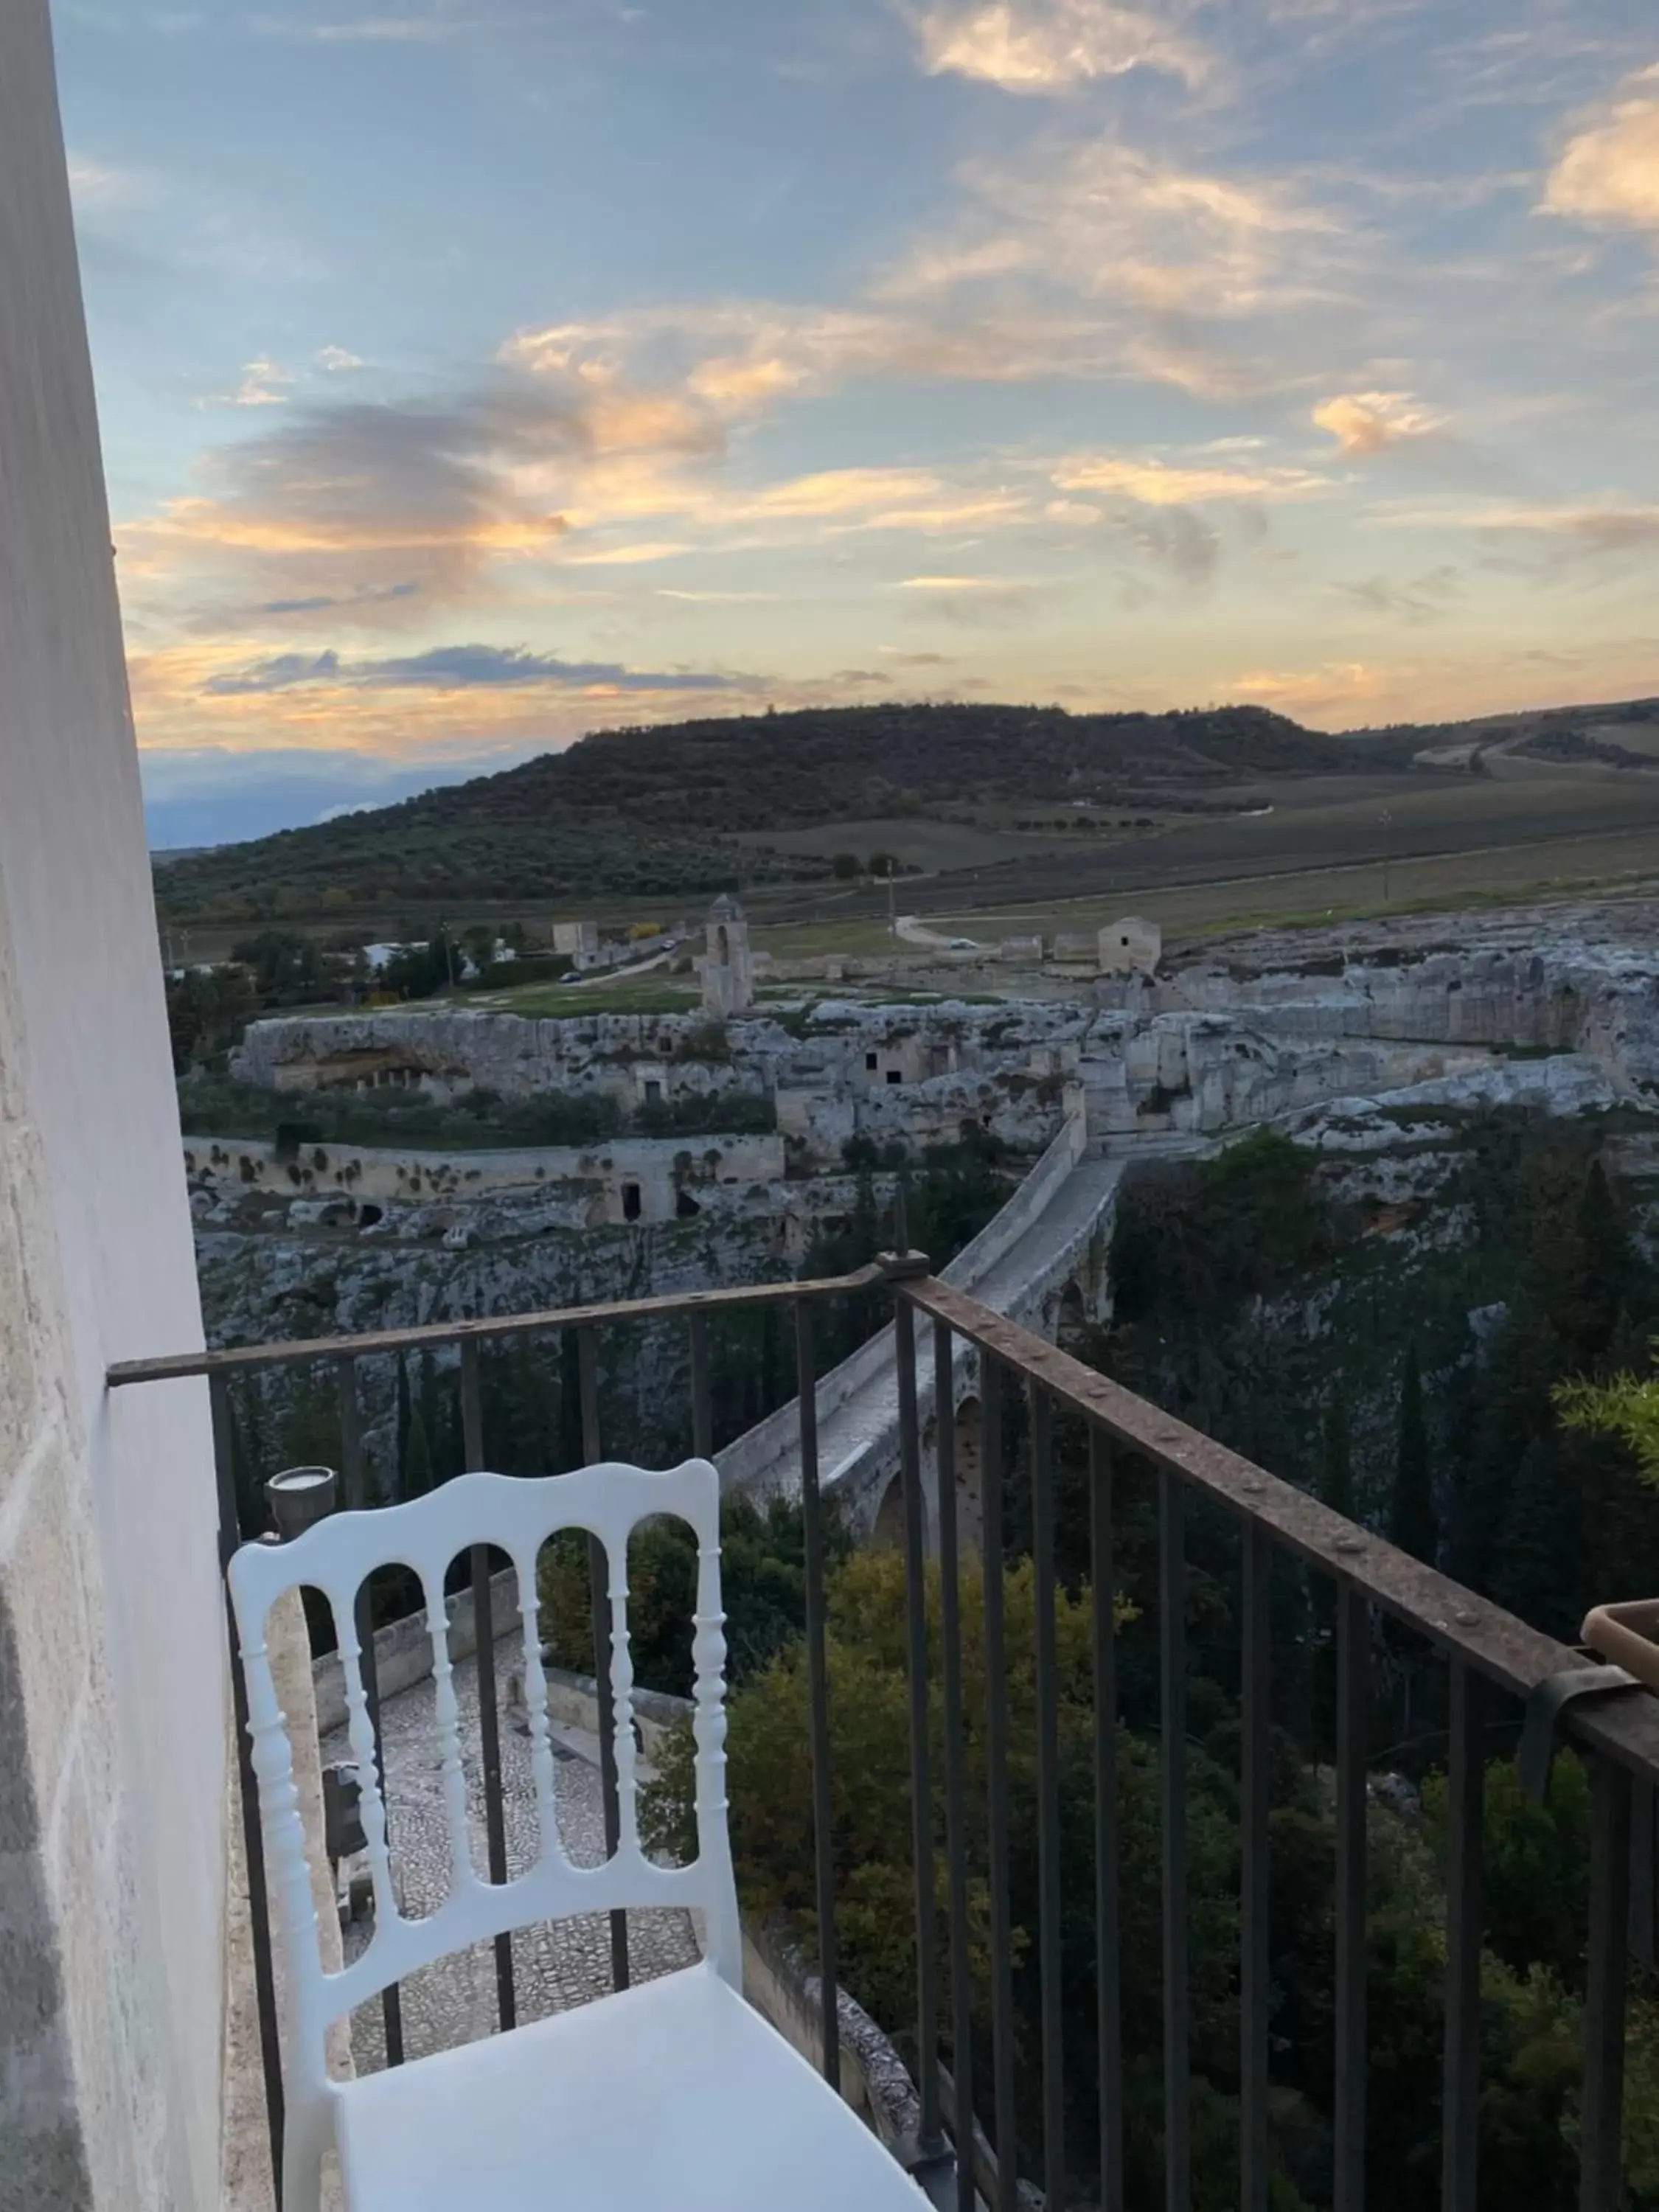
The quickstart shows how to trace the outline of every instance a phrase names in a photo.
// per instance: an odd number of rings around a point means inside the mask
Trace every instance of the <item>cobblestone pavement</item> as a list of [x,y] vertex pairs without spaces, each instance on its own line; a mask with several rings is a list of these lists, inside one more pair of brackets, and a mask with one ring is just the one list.
[[[381,1714],[394,1878],[404,1912],[415,1917],[434,1911],[447,1893],[451,1861],[431,1677],[386,1701]],[[608,1915],[598,1912],[514,1931],[512,1941],[519,2021],[522,2024],[608,1993],[611,1986]],[[477,1945],[421,1970],[401,1984],[404,2053],[410,2059],[494,2033],[498,2023],[494,1949]],[[495,1644],[507,1864],[511,1875],[526,1869],[538,1853],[538,1826],[528,1738],[522,1711],[509,1705],[511,1678],[522,1668],[522,1647],[516,1628]],[[554,1721],[550,1724],[561,1840],[574,1863],[592,1866],[605,1858],[598,1739]],[[693,1963],[699,1954],[689,1914],[678,1909],[631,1910],[627,1917],[632,1978],[644,1981]],[[476,1665],[470,1659],[455,1668],[474,1863],[481,1876],[487,1871]],[[378,1998],[352,2014],[353,2057],[359,2074],[385,2066],[384,2012]],[[343,1728],[322,1741],[324,1763],[351,1759],[349,1740]],[[358,1956],[373,1930],[366,1917],[347,1929],[347,1960]]]

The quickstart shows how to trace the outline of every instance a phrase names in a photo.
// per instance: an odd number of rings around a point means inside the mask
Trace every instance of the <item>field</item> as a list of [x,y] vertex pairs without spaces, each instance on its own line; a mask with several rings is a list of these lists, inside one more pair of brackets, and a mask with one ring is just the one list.
[[463,1003],[476,1011],[508,1012],[528,1017],[577,1017],[611,1013],[655,1014],[689,1012],[699,1002],[696,981],[682,981],[653,972],[631,979],[578,986],[542,983],[511,989],[468,994]]
[[[1176,936],[1425,906],[1457,906],[1625,885],[1659,876],[1659,773],[1504,759],[1489,777],[1419,771],[1273,778],[1267,808],[1261,781],[1206,793],[1262,809],[1229,816],[1163,813],[1140,833],[1021,833],[996,827],[994,809],[976,823],[919,816],[875,816],[778,836],[811,840],[817,852],[896,850],[915,870],[891,884],[867,880],[765,885],[746,895],[756,946],[784,962],[837,953],[872,958],[891,950],[889,910],[913,914],[939,932],[992,942],[1006,934],[1093,927],[1127,912],[1144,912]],[[559,902],[540,899],[417,902],[352,919],[356,940],[419,936],[437,927],[519,921],[542,939],[555,919],[581,910],[607,927],[695,919],[702,902],[624,896]],[[477,1001],[539,1014],[571,1009],[665,1010],[696,1003],[690,984],[657,975],[580,992],[544,984]],[[222,959],[246,927],[200,926],[169,933],[169,956],[179,962]],[[295,918],[322,939],[339,933],[337,919]],[[1621,730],[1623,744],[1644,733]]]
[[[948,873],[997,864],[1066,860],[1086,840],[1091,850],[1125,845],[1153,833],[1164,818],[1140,815],[1132,818],[1108,811],[1101,817],[1048,803],[991,811],[970,821],[913,815],[834,823],[807,829],[746,833],[738,842],[777,851],[830,858],[848,853],[866,861],[874,854],[892,854],[904,867],[931,874]],[[1013,823],[1036,815],[1070,823],[1066,830],[1020,830]],[[1138,830],[1130,825],[1134,818],[1150,825]]]

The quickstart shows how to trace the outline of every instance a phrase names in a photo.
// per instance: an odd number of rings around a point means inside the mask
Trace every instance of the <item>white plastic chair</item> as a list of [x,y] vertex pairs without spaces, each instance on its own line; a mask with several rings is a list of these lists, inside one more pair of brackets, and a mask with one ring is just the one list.
[[[707,1461],[658,1474],[614,1462],[540,1480],[471,1473],[402,1506],[331,1516],[288,1545],[246,1544],[230,1561],[229,1583],[243,1650],[266,1856],[285,1960],[283,2212],[318,2212],[324,2154],[335,2146],[349,2212],[916,2212],[926,2198],[825,2081],[741,1997],[741,1941],[726,1815],[718,1474]],[[507,1931],[573,1914],[650,1905],[700,1909],[708,1935],[704,1962],[513,2031],[342,2084],[327,2076],[324,2037],[330,2024],[418,1967]],[[372,1941],[342,1972],[323,1971],[289,1736],[267,1654],[264,1624],[276,1598],[301,1583],[325,1592],[337,1624],[376,1912]],[[517,1575],[540,1850],[533,1865],[504,1886],[483,1881],[474,1869],[442,1579],[457,1553],[482,1542],[507,1553]],[[447,1898],[428,1917],[409,1921],[398,1911],[354,1622],[356,1592],[374,1570],[397,1562],[419,1575],[429,1622],[453,1875]],[[690,1522],[700,1547],[694,1643],[696,1861],[679,1869],[654,1865],[640,1849],[626,1604],[627,1537],[638,1522],[664,1513]],[[537,1553],[550,1533],[568,1527],[599,1536],[608,1558],[620,1843],[604,1865],[575,1867],[560,1844],[536,1592]]]

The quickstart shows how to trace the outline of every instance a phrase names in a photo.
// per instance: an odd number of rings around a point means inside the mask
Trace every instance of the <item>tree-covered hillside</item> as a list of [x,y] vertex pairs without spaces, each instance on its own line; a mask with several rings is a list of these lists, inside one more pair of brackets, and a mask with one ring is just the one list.
[[1072,715],[1059,708],[948,704],[813,710],[605,731],[500,774],[421,794],[404,802],[171,862],[157,876],[164,919],[250,921],[290,913],[362,910],[428,899],[548,898],[595,892],[693,896],[723,886],[828,873],[827,861],[732,842],[732,836],[1005,799],[1030,801],[1167,786],[1188,788],[1253,777],[1365,769],[1409,757],[1411,740],[1396,733],[1355,743],[1310,732],[1261,708],[1235,707],[1167,714]]

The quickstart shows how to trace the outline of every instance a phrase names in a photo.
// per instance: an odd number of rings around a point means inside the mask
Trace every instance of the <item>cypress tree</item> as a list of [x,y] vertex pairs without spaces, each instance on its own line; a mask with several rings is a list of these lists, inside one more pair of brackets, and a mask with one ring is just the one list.
[[1437,1534],[1419,1354],[1414,1341],[1408,1346],[1402,1377],[1395,1483],[1389,1519],[1389,1538],[1394,1544],[1426,1563],[1434,1564],[1437,1547]]

